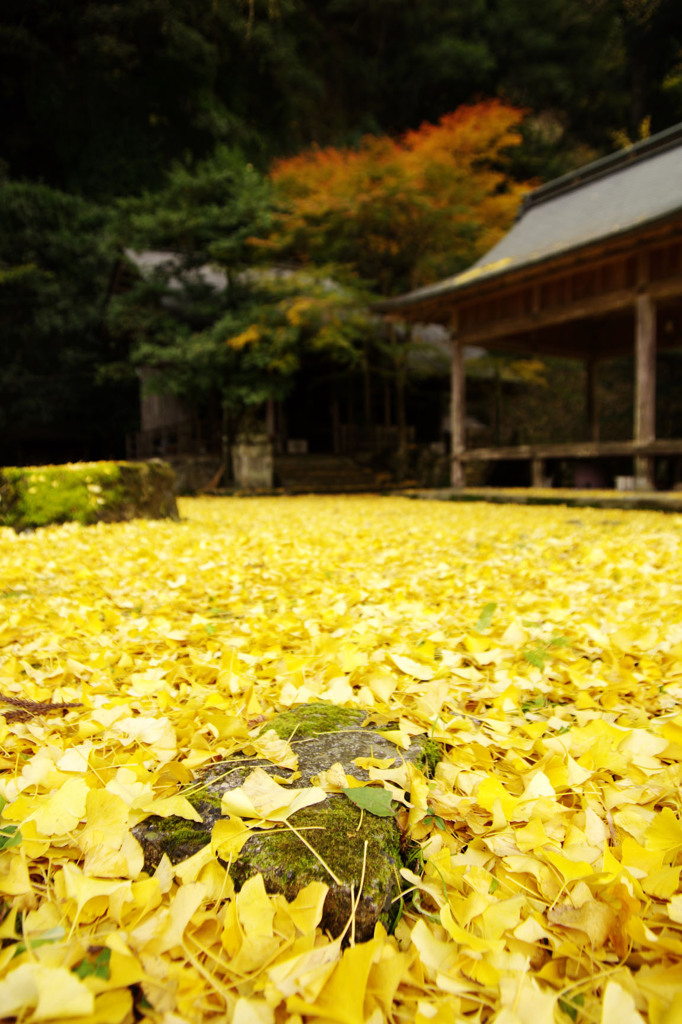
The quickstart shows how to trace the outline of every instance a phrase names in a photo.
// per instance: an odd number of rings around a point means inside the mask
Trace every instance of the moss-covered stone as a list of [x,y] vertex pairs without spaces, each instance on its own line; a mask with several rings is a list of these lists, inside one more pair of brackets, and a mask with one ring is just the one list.
[[174,475],[170,466],[158,460],[140,463],[113,462],[79,463],[57,466],[27,467],[8,467],[0,470],[0,525],[10,526],[18,531],[66,522],[78,522],[85,525],[101,521],[112,522],[142,517],[153,518],[178,517],[174,492]]
[[176,816],[163,817],[157,816],[150,816],[132,830],[143,851],[145,867],[150,872],[155,869],[165,853],[172,863],[179,863],[196,853],[210,842],[212,823],[204,822],[195,822]]
[[344,884],[338,885],[321,862],[288,827],[258,833],[249,840],[230,872],[237,890],[256,873],[262,874],[267,891],[282,893],[289,900],[293,900],[302,887],[313,881],[320,881],[330,886],[331,897],[325,901],[321,927],[336,936],[342,933],[351,915],[353,895],[362,892],[355,914],[355,936],[363,942],[372,937],[375,924],[380,920],[389,931],[395,920],[399,903],[394,899],[400,893],[400,840],[394,819],[363,813],[344,796],[329,795],[325,803],[305,808],[290,817],[291,824],[302,833],[318,855]]
[[271,729],[282,739],[299,739],[308,738],[349,728],[358,728],[366,717],[365,712],[321,703],[314,703],[303,705],[277,715],[262,728],[261,733]]
[[[289,821],[298,830],[302,829],[317,858],[288,827],[253,833],[229,869],[237,890],[254,874],[262,874],[268,891],[282,893],[290,900],[311,880],[324,881],[329,887],[321,925],[333,935],[342,933],[351,913],[352,888],[358,893],[365,869],[361,900],[356,911],[355,934],[359,940],[369,939],[378,920],[390,928],[394,921],[400,890],[400,834],[394,819],[363,813],[343,795],[329,795],[325,801],[294,813]],[[239,757],[205,769],[184,793],[202,817],[201,824],[178,818],[148,818],[133,830],[144,851],[146,869],[152,872],[165,852],[174,864],[192,855],[209,842],[212,828],[221,815],[222,794],[241,785],[256,766],[279,776],[292,777],[292,787],[308,787],[316,775],[340,761],[347,775],[368,782],[368,772],[353,762],[371,755],[433,767],[440,754],[439,746],[425,737],[419,737],[404,751],[374,729],[363,725],[365,712],[322,704],[302,705],[275,717],[263,727],[289,740],[298,758],[297,775],[262,759]],[[342,884],[335,882],[324,864],[328,865]]]

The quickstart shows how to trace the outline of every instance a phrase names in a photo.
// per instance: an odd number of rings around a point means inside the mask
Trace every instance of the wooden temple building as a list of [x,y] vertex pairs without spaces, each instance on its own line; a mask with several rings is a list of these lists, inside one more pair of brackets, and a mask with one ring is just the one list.
[[[635,485],[642,489],[653,486],[654,459],[658,456],[682,456],[682,439],[656,439],[656,354],[660,349],[682,347],[682,124],[541,186],[527,196],[514,225],[504,238],[466,272],[377,305],[382,313],[409,321],[447,325],[452,335],[451,446],[451,483],[456,487],[464,486],[466,462],[502,460],[530,460],[533,485],[542,485],[545,460],[631,456]],[[589,439],[571,444],[467,448],[465,434],[465,376],[464,353],[466,345],[529,357],[562,356],[585,361]],[[597,384],[600,361],[621,355],[634,355],[635,392],[632,439],[617,441],[600,441]]]

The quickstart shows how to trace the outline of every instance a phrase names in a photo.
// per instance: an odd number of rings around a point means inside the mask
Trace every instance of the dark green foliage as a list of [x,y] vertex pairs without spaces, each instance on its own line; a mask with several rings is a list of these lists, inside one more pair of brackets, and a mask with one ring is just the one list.
[[108,230],[107,213],[100,207],[41,185],[0,180],[0,462],[44,461],[104,454],[123,454],[114,447],[130,421],[134,391],[127,381],[104,381],[101,376],[102,366],[124,354],[104,329],[103,313],[118,258]]
[[314,142],[337,145],[356,141],[363,133],[401,132],[481,97],[499,96],[527,107],[540,118],[530,132],[527,175],[533,165],[545,176],[574,161],[583,144],[604,151],[612,146],[612,132],[624,131],[634,139],[647,115],[657,131],[682,118],[681,18],[678,0],[548,0],[540,5],[521,0],[462,0],[456,4],[433,0],[277,0],[117,0],[74,4],[66,0],[5,0],[0,11],[0,88],[6,125],[0,144],[0,155],[14,174],[45,179],[50,185],[97,196],[125,195],[160,186],[167,166],[187,152],[204,157],[220,143],[239,147],[263,167],[272,156],[290,154]]
[[[131,347],[131,361],[142,369],[147,390],[174,394],[223,418],[223,433],[232,432],[247,413],[271,398],[282,399],[289,393],[305,351],[322,352],[335,367],[356,363],[363,340],[374,327],[352,290],[335,284],[321,270],[302,273],[257,266],[258,246],[253,240],[268,235],[272,217],[272,199],[267,181],[237,153],[220,147],[212,157],[192,165],[174,164],[161,191],[119,202],[118,235],[123,245],[142,253],[141,258],[132,253],[128,285],[108,303],[107,322],[112,335]],[[147,250],[153,250],[157,263],[152,267],[144,263]]]
[[169,257],[152,268],[130,264],[127,286],[108,304],[107,321],[112,335],[131,348],[132,363],[147,370],[145,383],[148,390],[183,396],[191,402],[216,407],[218,419],[226,387],[239,388],[237,358],[224,342],[245,327],[244,314],[255,299],[253,284],[242,274],[248,263],[247,240],[254,234],[267,232],[270,206],[268,188],[263,178],[237,154],[220,147],[213,157],[191,167],[178,163],[171,168],[162,191],[119,203],[117,229],[121,243],[137,251],[154,250]]
[[[249,284],[238,276],[247,263],[246,240],[255,233],[267,231],[269,214],[268,190],[262,177],[238,155],[220,148],[213,158],[200,162],[193,168],[176,163],[170,171],[162,191],[121,202],[118,208],[117,231],[121,242],[132,249],[165,251],[169,257],[152,268],[130,269],[128,285],[108,304],[107,319],[111,334],[132,346],[133,363],[159,371],[152,377],[152,387],[198,400],[220,387],[231,365],[230,353],[223,341],[243,325],[238,313],[250,294]],[[218,338],[205,332],[220,321],[223,330]]]
[[207,259],[229,269],[241,266],[252,258],[246,242],[255,234],[267,232],[270,225],[270,195],[266,179],[236,150],[219,145],[212,156],[197,161],[176,162],[169,168],[161,188],[137,198],[120,201],[119,208],[119,234],[126,244],[138,249],[144,248],[169,250],[182,256],[184,267],[198,267]]
[[15,174],[42,175],[55,186],[98,196],[130,193],[159,183],[163,167],[185,151],[209,152],[218,141],[250,136],[247,119],[225,108],[218,85],[220,64],[226,66],[244,38],[244,15],[237,4],[204,2],[200,0],[102,0],[78,5],[65,0],[36,0],[28,5],[18,0],[6,0],[0,17],[1,81],[9,124],[3,155]]

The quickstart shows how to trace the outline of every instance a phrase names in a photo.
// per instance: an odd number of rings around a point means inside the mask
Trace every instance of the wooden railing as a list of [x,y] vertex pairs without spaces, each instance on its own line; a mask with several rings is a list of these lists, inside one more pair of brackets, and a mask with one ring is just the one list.
[[648,442],[620,441],[583,442],[563,444],[539,444],[468,449],[452,456],[461,462],[495,462],[505,460],[526,460],[531,462],[532,472],[532,486],[541,487],[544,480],[544,463],[550,459],[594,459],[606,457],[624,457],[652,459],[657,456],[682,456],[682,439],[660,439]]

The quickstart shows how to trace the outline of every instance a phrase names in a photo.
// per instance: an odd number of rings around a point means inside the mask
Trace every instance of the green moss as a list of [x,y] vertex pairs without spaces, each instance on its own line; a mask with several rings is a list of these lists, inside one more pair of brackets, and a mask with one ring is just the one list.
[[428,738],[422,741],[422,753],[417,762],[417,766],[429,777],[433,777],[437,765],[442,758],[442,748],[438,742],[430,738]]
[[193,822],[178,816],[171,816],[164,818],[154,815],[146,819],[133,829],[133,834],[141,846],[144,854],[144,868],[149,872],[155,870],[164,853],[168,856],[172,863],[178,863],[196,853],[210,842],[210,827],[198,822]]
[[201,814],[208,808],[216,810],[220,810],[222,802],[222,794],[209,791],[205,786],[192,792],[183,794],[191,805]]
[[288,739],[292,736],[297,739],[308,738],[332,732],[358,727],[365,718],[365,712],[321,703],[313,703],[299,706],[276,716],[264,726],[261,732],[274,730],[280,738]]
[[38,467],[9,467],[0,471],[0,524],[21,530],[68,522],[76,522],[86,525],[100,521],[114,521],[132,518],[136,515],[177,515],[172,489],[173,474],[170,468],[161,463],[129,463],[100,462]]
[[[334,912],[327,908],[325,926],[335,935],[342,930],[350,910],[351,884],[357,894],[364,874],[362,898],[365,913],[375,921],[377,914],[387,928],[392,927],[399,905],[393,903],[393,896],[397,894],[400,863],[400,840],[394,818],[381,818],[361,811],[343,796],[330,796],[324,803],[303,809],[292,816],[290,821],[344,885],[337,890]],[[320,881],[332,886],[333,879],[322,863],[289,828],[284,827],[255,834],[244,847],[230,871],[237,890],[257,872],[263,875],[268,890],[280,892],[292,900],[303,886],[312,881]],[[334,913],[338,920],[329,920],[330,913]],[[363,852],[367,841],[367,859]],[[360,926],[363,912],[359,911]]]

